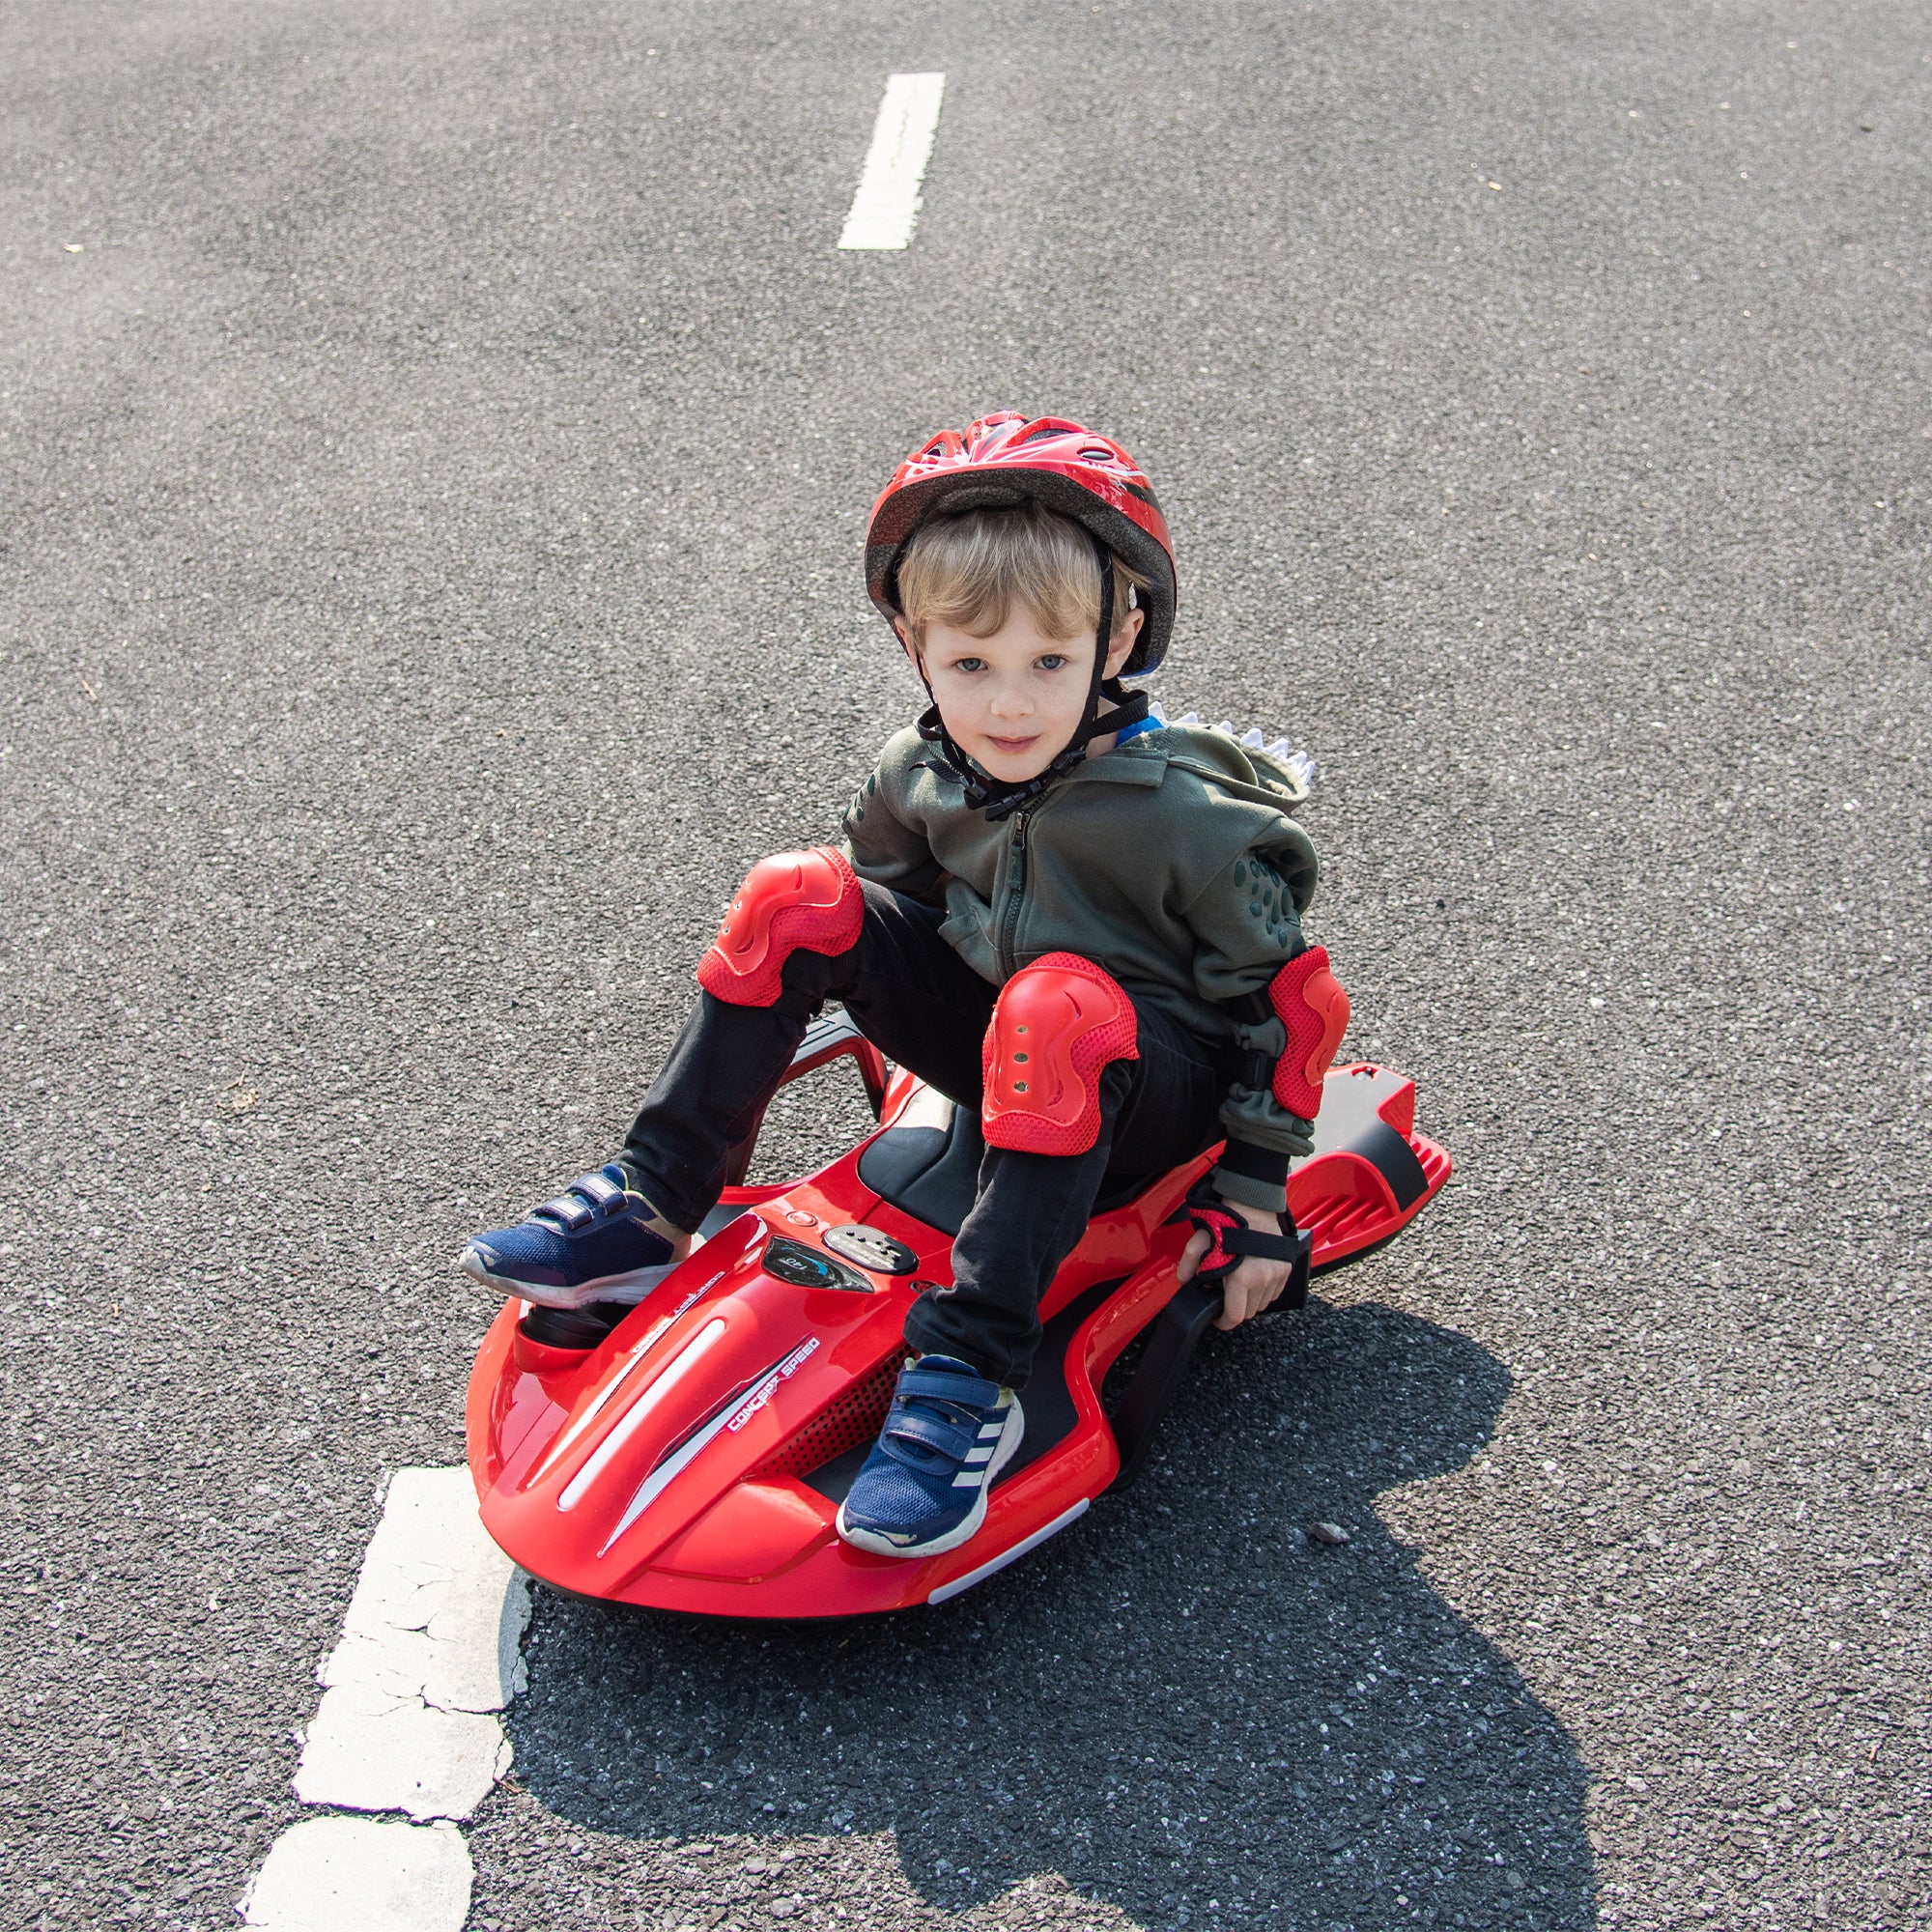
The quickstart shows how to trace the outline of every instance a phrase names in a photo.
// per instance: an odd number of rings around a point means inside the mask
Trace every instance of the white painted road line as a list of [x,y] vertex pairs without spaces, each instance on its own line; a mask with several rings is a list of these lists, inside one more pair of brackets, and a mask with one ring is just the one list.
[[902,250],[908,245],[920,202],[920,186],[932,151],[946,77],[940,72],[890,75],[857,190],[838,244],[841,250]]
[[[510,1764],[510,1747],[497,1714],[525,1685],[520,1640],[529,1610],[527,1582],[483,1531],[469,1471],[461,1468],[398,1470],[361,1569],[339,1644],[317,1673],[327,1691],[306,1736],[295,1786],[303,1803],[360,1812],[406,1812],[416,1821],[469,1817]],[[468,1849],[453,1827],[338,1817],[304,1820],[278,1839],[242,1906],[248,1925],[285,1932],[453,1932],[467,1918],[470,1881]]]
[[393,1820],[329,1815],[303,1820],[287,1830],[273,1845],[246,1903],[246,1924],[263,1932],[460,1932],[469,1916],[473,1871],[462,1832],[447,1823],[419,1828]]
[[518,1642],[527,1611],[527,1590],[481,1526],[469,1472],[460,1468],[397,1471],[361,1569],[341,1641],[318,1674],[327,1690],[306,1740],[295,1785],[303,1803],[368,1811],[406,1810],[414,1818],[469,1816],[509,1764],[509,1748],[497,1716],[522,1686]]

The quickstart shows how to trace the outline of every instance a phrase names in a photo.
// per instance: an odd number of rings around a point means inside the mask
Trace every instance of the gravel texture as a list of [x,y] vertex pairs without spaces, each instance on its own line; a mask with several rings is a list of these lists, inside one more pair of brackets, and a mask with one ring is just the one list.
[[[283,1823],[297,1748],[390,1466],[453,1462],[480,1308],[447,1272],[455,1247],[605,1151],[688,1000],[690,962],[750,861],[823,832],[916,692],[862,600],[857,543],[870,493],[929,427],[1009,402],[1083,414],[1122,436],[1157,478],[1181,549],[1183,615],[1163,698],[1291,733],[1324,763],[1309,824],[1328,865],[1314,923],[1356,996],[1355,1049],[1411,1069],[1460,1177],[1408,1240],[1330,1284],[1325,1306],[1212,1343],[1143,1485],[944,1612],[835,1631],[702,1628],[538,1596],[515,1773],[471,1832],[483,1927],[896,1927],[1908,1926],[1928,1913],[1926,1722],[1928,679],[1928,19],[1910,5],[1282,6],[933,0],[928,6],[75,3],[0,21],[0,1924],[217,1928]],[[918,237],[902,257],[834,251],[887,71],[950,76]],[[846,1097],[792,1105],[766,1157],[804,1159],[853,1124]]]

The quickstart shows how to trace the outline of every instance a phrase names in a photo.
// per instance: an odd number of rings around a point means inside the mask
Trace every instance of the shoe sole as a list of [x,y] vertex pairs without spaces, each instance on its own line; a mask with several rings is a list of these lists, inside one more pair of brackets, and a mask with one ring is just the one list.
[[1016,1398],[1011,1406],[998,1445],[986,1467],[985,1479],[967,1516],[952,1530],[936,1539],[915,1546],[895,1544],[876,1533],[847,1526],[845,1504],[841,1502],[836,1520],[837,1534],[850,1546],[873,1553],[903,1559],[919,1559],[948,1552],[969,1542],[983,1525],[995,1478],[1012,1459],[1024,1437],[1024,1420],[1021,1403]]
[[492,1272],[473,1247],[467,1247],[456,1263],[457,1271],[486,1290],[504,1296],[561,1311],[574,1311],[593,1301],[634,1306],[648,1296],[687,1257],[671,1263],[599,1278],[573,1286],[528,1284]]

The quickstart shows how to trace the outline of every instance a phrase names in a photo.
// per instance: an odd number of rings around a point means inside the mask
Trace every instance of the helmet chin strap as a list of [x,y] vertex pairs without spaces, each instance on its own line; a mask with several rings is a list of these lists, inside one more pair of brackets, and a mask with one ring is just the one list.
[[[991,778],[968,758],[947,731],[935,700],[916,725],[923,740],[938,744],[961,783],[969,808],[984,810],[988,821],[998,821],[1038,799],[1052,783],[1084,760],[1090,741],[1142,720],[1148,712],[1146,692],[1127,693],[1118,679],[1104,676],[1113,629],[1113,557],[1103,543],[1092,537],[1100,574],[1100,601],[1094,664],[1083,715],[1071,737],[1042,771],[1027,781],[1009,781]],[[1097,708],[1103,696],[1115,707],[1102,719]],[[932,690],[921,665],[919,672],[930,698]]]

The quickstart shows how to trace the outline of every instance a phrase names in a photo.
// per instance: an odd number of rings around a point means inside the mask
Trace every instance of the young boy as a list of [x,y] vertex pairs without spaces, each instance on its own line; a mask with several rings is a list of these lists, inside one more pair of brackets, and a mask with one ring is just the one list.
[[1067,420],[1003,413],[936,437],[901,465],[872,509],[867,548],[867,584],[933,700],[919,724],[895,735],[843,816],[843,845],[776,856],[753,867],[696,973],[702,993],[617,1155],[516,1226],[475,1237],[459,1265],[491,1289],[556,1308],[640,1300],[678,1263],[721,1193],[727,1151],[751,1129],[823,1001],[834,997],[884,1054],[981,1117],[985,1148],[975,1205],[953,1242],[953,1285],[923,1295],[905,1324],[912,1350],[880,1436],[838,1514],[839,1534],[870,1551],[916,1558],[957,1547],[980,1526],[992,1480],[1017,1447],[1041,1295],[1084,1231],[1106,1174],[1166,1171],[1225,1139],[1220,1160],[1188,1205],[1197,1225],[1180,1267],[1223,1278],[1225,1328],[1268,1306],[1286,1285],[1294,1249],[1284,1191],[1290,1157],[1307,1152],[1322,1077],[1347,1018],[1347,1000],[1298,925],[1317,880],[1313,847],[1286,812],[1305,795],[1296,778],[1220,732],[1157,724],[1117,679],[1152,671],[1165,656],[1177,588],[1165,522],[1145,477],[1121,446]]

